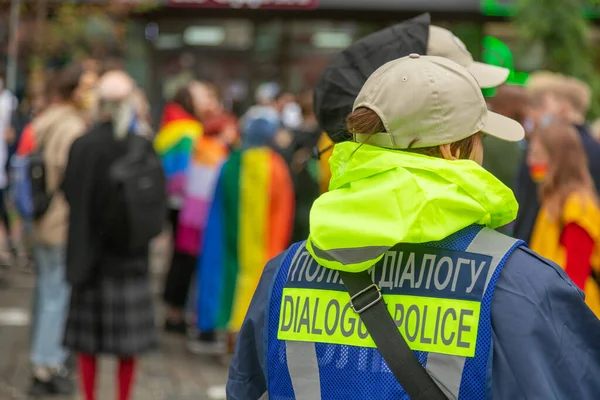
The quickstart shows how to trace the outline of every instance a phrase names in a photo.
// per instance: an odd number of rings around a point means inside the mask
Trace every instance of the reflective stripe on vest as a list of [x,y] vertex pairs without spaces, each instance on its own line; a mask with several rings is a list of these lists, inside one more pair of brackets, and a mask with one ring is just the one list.
[[[320,399],[320,379],[317,358],[314,343],[290,341],[285,342],[287,358],[294,360],[292,364],[288,363],[288,368],[292,385],[296,394],[296,400],[305,400]],[[292,265],[297,264],[299,257],[310,257],[303,244],[297,250],[293,256]]]
[[341,249],[323,250],[313,244],[314,255],[328,261],[338,261],[345,265],[362,263],[371,260],[378,259],[376,258],[391,247],[387,246],[373,246],[358,248],[349,248]]
[[[507,254],[520,243],[516,240],[484,228],[477,233],[464,252],[423,245],[398,245],[387,251],[381,261],[370,271],[375,282],[381,287],[388,309],[411,348],[423,354],[426,369],[450,399],[458,399],[466,359],[475,356],[481,315],[489,316],[489,309],[481,311],[481,301],[489,287],[492,278]],[[356,314],[349,308],[349,296],[344,289],[338,272],[319,266],[302,244],[293,255],[285,273],[287,277],[281,296],[277,338],[285,344],[286,362],[296,400],[321,399],[321,376],[315,343],[357,346],[367,349],[376,347],[366,329]],[[356,259],[354,252],[349,258]]]
[[[466,358],[437,353],[430,353],[427,360],[426,369],[447,396],[451,399],[458,399],[458,395],[461,384],[461,379]],[[486,291],[493,273],[507,253],[514,247],[517,242],[515,239],[500,234],[495,231],[483,229],[468,246],[467,252],[486,254],[492,256],[492,266],[486,278],[484,291]]]

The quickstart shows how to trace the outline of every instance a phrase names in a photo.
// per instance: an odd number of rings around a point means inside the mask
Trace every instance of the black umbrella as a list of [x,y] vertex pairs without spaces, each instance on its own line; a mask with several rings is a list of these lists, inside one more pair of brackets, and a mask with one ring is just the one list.
[[388,62],[408,55],[412,53],[426,54],[427,45],[429,34],[430,14],[423,14],[416,17],[372,34],[356,42],[337,55],[323,73],[314,91],[314,103],[315,113],[320,124],[334,142],[342,142],[352,137],[345,130],[345,119],[351,113],[354,101],[369,76],[381,66]]

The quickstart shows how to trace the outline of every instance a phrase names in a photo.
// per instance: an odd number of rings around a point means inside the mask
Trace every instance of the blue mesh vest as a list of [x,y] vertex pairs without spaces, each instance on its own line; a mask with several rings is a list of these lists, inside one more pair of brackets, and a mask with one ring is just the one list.
[[[387,307],[408,344],[427,371],[450,399],[482,400],[491,398],[491,369],[492,353],[491,306],[494,289],[503,266],[512,251],[523,243],[486,228],[474,225],[460,231],[441,241],[419,245],[401,244],[395,246],[369,271],[373,280],[381,289]],[[291,246],[273,282],[265,328],[268,396],[270,400],[286,400],[409,399],[376,348],[360,318],[349,306],[349,297],[337,272],[320,266],[305,249],[304,242]]]

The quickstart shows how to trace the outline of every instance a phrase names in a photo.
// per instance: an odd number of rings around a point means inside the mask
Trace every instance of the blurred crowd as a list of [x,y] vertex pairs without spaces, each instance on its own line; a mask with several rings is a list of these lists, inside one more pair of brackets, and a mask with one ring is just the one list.
[[484,166],[501,179],[505,179],[514,192],[519,204],[519,212],[513,226],[506,227],[507,233],[528,243],[531,249],[561,266],[577,286],[585,292],[587,305],[600,317],[600,295],[597,290],[600,279],[597,261],[600,219],[598,193],[600,186],[600,145],[596,122],[590,126],[586,123],[592,95],[589,85],[579,79],[545,71],[532,74],[525,87],[501,87],[496,96],[490,102],[490,107],[522,123],[526,130],[526,142],[521,150],[514,146],[503,147],[488,141],[486,145]]
[[[30,360],[32,367],[31,396],[71,394],[74,390],[73,373],[77,369],[85,399],[94,399],[98,354],[109,354],[118,357],[118,392],[121,400],[129,399],[138,356],[157,346],[154,302],[149,283],[150,240],[142,240],[141,246],[130,247],[134,229],[118,219],[160,219],[172,239],[172,256],[166,271],[163,296],[166,307],[164,329],[170,333],[186,335],[190,352],[214,355],[230,353],[262,270],[256,268],[308,234],[308,214],[312,203],[327,184],[328,170],[314,151],[320,146],[333,147],[317,124],[310,91],[295,95],[282,91],[276,83],[265,83],[256,89],[255,104],[239,117],[224,108],[219,88],[209,82],[194,81],[182,86],[165,106],[160,121],[150,121],[149,105],[143,92],[125,72],[115,66],[86,62],[48,72],[44,85],[37,85],[21,105],[6,88],[0,97],[0,127],[5,133],[2,160],[7,166],[0,175],[2,216],[6,233],[6,247],[12,257],[5,264],[33,268],[36,278]],[[132,141],[149,143],[136,151],[145,155],[129,165],[132,170],[146,171],[145,179],[168,194],[164,204],[132,200],[129,196],[145,198],[141,189],[114,184],[116,165],[135,158]],[[160,163],[160,176],[152,175],[153,157]],[[134,211],[111,211],[116,206],[138,208]]]
[[[173,255],[165,283],[164,296],[168,309],[165,325],[167,331],[184,334],[192,332],[189,349],[198,353],[220,354],[232,349],[235,333],[239,328],[261,273],[257,268],[286,248],[292,240],[301,240],[308,235],[308,213],[314,199],[320,194],[322,175],[319,164],[313,153],[323,135],[314,115],[311,92],[296,96],[283,92],[273,83],[262,84],[256,91],[256,103],[239,119],[223,108],[218,88],[207,82],[193,82],[181,89],[165,107],[160,129],[154,141],[158,153],[162,159],[168,183],[169,219],[174,232]],[[230,338],[221,337],[218,332],[231,332]]]
[[[255,104],[239,117],[224,107],[219,88],[207,81],[194,81],[182,86],[164,108],[161,121],[150,121],[149,105],[143,92],[124,71],[92,62],[64,67],[48,75],[45,84],[32,90],[26,106],[17,104],[15,97],[4,87],[0,93],[0,125],[6,145],[0,146],[0,162],[8,167],[0,170],[0,210],[6,234],[6,247],[16,264],[32,259],[37,279],[31,345],[32,395],[72,393],[71,371],[78,370],[86,400],[95,399],[96,355],[109,353],[120,359],[117,378],[120,400],[129,399],[138,356],[157,346],[153,297],[149,283],[149,241],[133,248],[117,245],[105,221],[119,221],[100,212],[113,206],[115,188],[112,164],[131,153],[131,142],[140,141],[147,165],[152,166],[152,156],[160,160],[167,196],[165,209],[153,204],[137,210],[144,219],[157,212],[172,236],[172,252],[162,292],[167,309],[165,320],[160,322],[165,331],[185,337],[190,352],[214,356],[231,353],[264,265],[294,242],[307,239],[309,232],[309,213],[312,203],[327,188],[330,174],[327,159],[334,147],[315,118],[312,91],[290,94],[272,82],[262,84],[255,92]],[[600,295],[591,282],[600,278],[594,270],[600,233],[600,122],[585,124],[592,94],[586,83],[570,77],[548,72],[533,73],[526,86],[501,86],[489,101],[490,109],[520,122],[527,130],[526,140],[520,143],[502,142],[486,136],[484,166],[515,192],[521,208],[516,222],[501,229],[529,243],[533,250],[563,266],[575,284],[586,291],[588,304],[600,316]],[[47,203],[39,216],[26,212],[19,202],[24,173],[19,161],[41,154]]]

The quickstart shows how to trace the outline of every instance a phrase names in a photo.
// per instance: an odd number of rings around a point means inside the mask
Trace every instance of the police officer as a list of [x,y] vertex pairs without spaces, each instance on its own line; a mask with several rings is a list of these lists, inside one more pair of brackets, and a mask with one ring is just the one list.
[[227,385],[228,399],[396,399],[409,398],[381,356],[361,318],[354,311],[339,273],[368,271],[400,333],[444,395],[452,399],[594,399],[600,391],[600,322],[584,303],[582,294],[559,267],[528,250],[524,243],[492,230],[514,220],[518,207],[512,191],[482,168],[482,134],[510,141],[522,140],[524,133],[519,123],[488,111],[476,81],[466,69],[443,57],[411,55],[382,65],[364,84],[346,124],[355,141],[337,144],[330,160],[332,175],[330,190],[316,201],[311,212],[310,236],[306,242],[298,243],[267,264],[239,337]]

